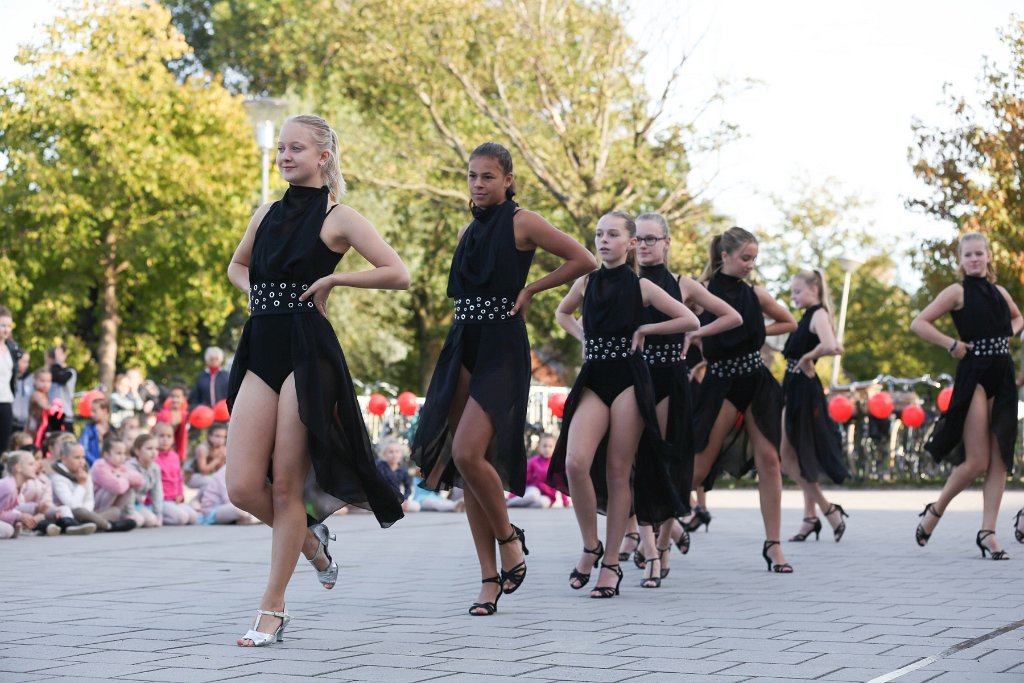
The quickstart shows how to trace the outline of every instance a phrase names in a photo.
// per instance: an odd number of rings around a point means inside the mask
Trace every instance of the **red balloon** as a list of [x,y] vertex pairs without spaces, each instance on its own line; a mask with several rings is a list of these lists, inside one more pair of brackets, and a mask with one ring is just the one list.
[[230,413],[227,404],[226,399],[222,399],[215,404],[213,408],[213,414],[215,422],[228,422],[230,418]]
[[214,421],[214,409],[208,406],[201,405],[194,408],[189,415],[189,422],[192,427],[198,429],[205,429],[211,426]]
[[883,391],[872,396],[868,402],[868,408],[871,415],[876,418],[881,419],[886,419],[891,415],[894,409],[894,403],[890,393]]
[[386,412],[389,404],[388,400],[382,395],[375,393],[370,395],[368,406],[368,411],[373,415],[380,417]]
[[397,402],[400,412],[406,416],[411,416],[415,414],[418,408],[417,397],[413,392],[401,392],[397,398]]
[[80,399],[79,404],[79,415],[83,417],[90,418],[92,417],[92,400],[101,399],[105,398],[105,393],[97,389],[86,391]]
[[925,412],[919,405],[913,404],[904,408],[901,413],[901,420],[907,427],[916,428],[922,426],[925,420]]
[[828,406],[828,412],[830,417],[835,421],[839,423],[846,423],[852,418],[854,411],[854,406],[847,396],[837,395],[830,400]]
[[547,402],[549,408],[554,416],[559,418],[563,418],[567,394],[559,392],[549,394]]
[[945,387],[939,393],[937,399],[937,406],[941,413],[947,413],[952,396],[954,390],[950,387]]

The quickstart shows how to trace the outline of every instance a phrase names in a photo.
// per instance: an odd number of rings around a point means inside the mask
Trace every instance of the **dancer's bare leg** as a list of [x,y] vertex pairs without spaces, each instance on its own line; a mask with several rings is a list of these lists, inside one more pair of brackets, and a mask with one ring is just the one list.
[[[584,548],[596,549],[599,539],[597,525],[596,497],[590,470],[599,444],[608,428],[609,410],[593,391],[584,389],[570,424],[567,439],[566,472],[571,497]],[[575,569],[584,574],[591,574],[595,555],[582,553]],[[613,553],[618,546],[606,547],[606,552]],[[577,583],[573,581],[572,586],[577,587]]]
[[[629,387],[617,396],[611,405],[606,473],[608,488],[608,497],[605,547],[620,547],[632,503],[631,485],[630,481],[637,448],[643,427],[633,388]],[[615,587],[618,578],[612,571],[602,571],[598,576],[597,587]]]
[[[781,530],[781,498],[782,490],[780,457],[776,448],[758,429],[752,412],[749,408],[745,416],[744,425],[754,450],[755,464],[757,470],[760,505],[767,540],[780,540]],[[775,564],[786,564],[781,544],[775,545],[768,551]]]

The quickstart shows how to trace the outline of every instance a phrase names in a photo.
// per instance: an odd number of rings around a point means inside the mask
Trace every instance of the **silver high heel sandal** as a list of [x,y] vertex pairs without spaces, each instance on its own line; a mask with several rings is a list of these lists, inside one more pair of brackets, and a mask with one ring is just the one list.
[[[330,532],[327,526],[321,523],[317,523],[308,528],[319,541],[318,549],[314,557],[308,560],[316,572],[318,579],[325,589],[331,590],[336,583],[339,571],[339,567],[333,560],[327,549],[330,540],[336,540],[336,535]],[[330,564],[327,569],[321,571],[316,568],[317,562],[322,557],[326,557]]]
[[[285,628],[291,620],[291,616],[283,611],[275,611],[258,609],[256,618],[252,627],[240,640],[248,640],[253,643],[252,647],[257,647],[268,646],[276,642],[282,642]],[[283,620],[274,633],[267,633],[256,630],[263,615],[277,617]],[[242,648],[247,646],[240,645]]]

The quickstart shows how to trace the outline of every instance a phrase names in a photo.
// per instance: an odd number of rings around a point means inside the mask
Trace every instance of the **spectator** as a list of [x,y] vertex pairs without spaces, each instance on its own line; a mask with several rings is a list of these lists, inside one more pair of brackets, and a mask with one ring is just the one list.
[[188,405],[186,401],[186,392],[185,387],[178,385],[171,390],[167,406],[158,411],[155,422],[169,424],[173,431],[173,446],[179,457],[179,464],[185,460],[187,452],[187,445]]
[[64,411],[63,419],[65,424],[63,431],[74,432],[74,420],[73,401],[77,380],[77,371],[66,363],[67,354],[66,347],[62,344],[47,350],[46,362],[49,367],[52,377],[49,397],[52,402],[59,398]]
[[207,442],[196,445],[193,451],[193,455],[186,464],[184,470],[185,483],[192,488],[202,490],[206,485],[210,477],[224,466],[226,462],[227,425],[222,424],[215,424],[207,429]]
[[259,522],[254,516],[234,506],[229,500],[225,477],[226,468],[222,466],[217,471],[206,477],[206,483],[200,495],[200,499],[202,515],[199,522],[205,525],[218,524],[253,524]]
[[[438,492],[423,488],[419,485],[422,480],[418,477],[414,477],[412,491],[412,500],[419,504],[420,511],[453,512],[460,512],[464,510],[464,501],[460,500],[456,501]],[[461,491],[461,489],[452,489],[452,491]]]
[[160,396],[160,391],[156,384],[149,380],[144,380],[142,371],[138,368],[131,368],[126,371],[125,375],[131,392],[139,395],[143,403],[141,411],[144,417],[143,426],[147,428],[153,426],[147,421],[155,414]]
[[95,532],[96,524],[88,523],[81,524],[74,519],[72,512],[67,506],[54,503],[49,464],[42,458],[42,452],[38,450],[34,459],[35,465],[34,474],[23,483],[19,491],[19,499],[25,512],[44,514],[45,519],[38,527],[40,534],[53,535],[59,532],[71,535],[86,535]]
[[12,338],[13,324],[13,318],[10,310],[0,305],[0,444],[6,444],[13,430],[13,407],[16,385],[16,370],[23,352]]
[[552,457],[557,439],[554,435],[546,433],[540,437],[538,445],[538,452],[528,459],[527,468],[526,489],[522,498],[511,498],[508,503],[510,507],[542,507],[546,508],[556,503],[566,507],[571,507],[571,502],[568,496],[548,485],[546,481],[548,468]]
[[30,530],[41,529],[52,529],[51,536],[60,532],[57,527],[49,527],[44,524],[45,516],[42,512],[30,511],[35,509],[35,505],[24,506],[19,498],[19,492],[25,481],[34,476],[36,466],[32,454],[26,451],[13,451],[2,454],[2,462],[5,475],[0,482],[0,538],[16,537],[19,527]]
[[15,373],[14,400],[12,404],[14,431],[30,430],[29,408],[34,387],[34,379],[32,374],[29,370],[30,362],[30,353],[26,351],[21,354],[16,366]]
[[158,527],[163,525],[162,510],[164,497],[162,483],[161,470],[156,463],[157,451],[157,438],[151,434],[141,434],[134,440],[132,451],[133,457],[128,464],[142,476],[143,480],[141,484],[133,488],[135,510],[143,520],[143,527]]
[[135,440],[143,431],[140,424],[139,417],[134,415],[124,419],[117,431],[117,435],[127,444],[132,444]]
[[396,493],[403,500],[402,507],[405,512],[419,512],[420,506],[416,501],[411,499],[413,486],[412,478],[409,473],[408,468],[402,464],[405,455],[402,444],[395,439],[391,438],[382,441],[379,446],[380,450],[380,458],[376,464],[378,470]]
[[203,355],[207,366],[205,370],[197,376],[195,385],[189,396],[189,404],[193,406],[204,405],[212,407],[219,401],[227,398],[228,393],[229,377],[227,372],[221,371],[224,359],[224,351],[218,347],[208,347]]
[[97,398],[91,401],[91,416],[89,422],[82,431],[80,442],[85,449],[87,463],[91,467],[101,457],[102,446],[110,431],[109,419],[110,413],[110,402],[104,398]]
[[137,514],[134,508],[134,488],[144,485],[144,475],[124,464],[128,456],[126,443],[115,437],[105,439],[102,449],[102,457],[93,464],[91,474],[94,486],[94,500],[100,514],[112,521],[131,520],[137,525],[142,525],[144,520],[141,514]]
[[185,504],[182,477],[181,457],[174,447],[175,431],[171,425],[165,422],[158,422],[153,429],[157,440],[157,451],[156,462],[160,469],[164,499],[162,507],[162,522],[167,525],[183,525],[194,524],[198,521],[196,511],[190,506]]
[[34,440],[31,434],[24,431],[17,431],[9,438],[6,450],[10,451],[19,450],[33,450],[34,446]]
[[80,522],[91,522],[101,531],[126,531],[135,527],[135,522],[131,520],[110,521],[102,515],[96,513],[92,482],[86,462],[84,447],[70,438],[57,440],[57,456],[60,460],[52,466],[51,480],[55,502],[70,508],[75,519]]
[[29,407],[29,422],[34,434],[34,446],[41,449],[48,434],[65,431],[64,410],[61,399],[50,400],[51,378],[51,372],[43,367],[34,372],[34,389]]
[[133,388],[127,374],[117,375],[115,382],[115,390],[110,396],[111,411],[110,424],[115,429],[120,429],[123,422],[141,412],[143,408],[143,401],[137,390]]

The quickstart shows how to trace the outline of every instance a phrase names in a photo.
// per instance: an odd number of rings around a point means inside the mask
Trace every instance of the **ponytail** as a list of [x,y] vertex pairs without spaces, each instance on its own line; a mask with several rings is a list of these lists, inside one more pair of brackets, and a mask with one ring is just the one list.
[[304,125],[310,130],[314,142],[321,153],[327,151],[329,155],[325,163],[320,166],[321,179],[328,188],[331,200],[337,202],[347,189],[341,170],[339,149],[340,145],[339,137],[332,127],[323,118],[313,115],[297,115],[286,119],[285,124],[292,122]]
[[734,226],[713,238],[710,247],[709,260],[704,270],[698,278],[698,282],[705,283],[711,280],[713,276],[722,269],[722,252],[732,254],[749,242],[757,243],[756,237],[750,232],[740,227]]
[[832,317],[834,308],[826,280],[822,272],[816,268],[812,270],[806,270],[797,272],[793,277],[802,281],[807,285],[814,288],[817,292],[821,307]]

